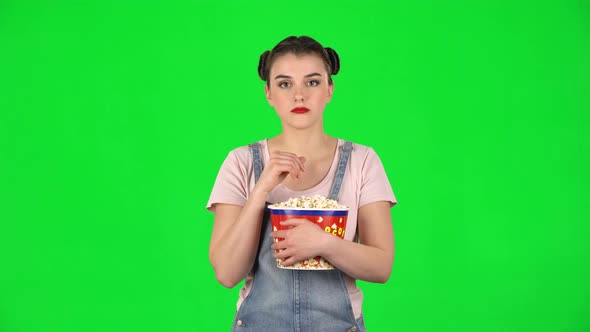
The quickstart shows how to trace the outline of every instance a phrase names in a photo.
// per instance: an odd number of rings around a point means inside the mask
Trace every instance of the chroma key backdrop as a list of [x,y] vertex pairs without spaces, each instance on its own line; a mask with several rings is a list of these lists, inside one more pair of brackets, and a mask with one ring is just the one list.
[[515,1],[229,1],[197,0],[143,1],[84,0],[0,1],[0,297],[0,332],[149,332],[230,331],[240,286],[228,290],[217,282],[207,256],[214,216],[204,208],[220,166],[230,149],[279,134],[281,122],[267,102],[256,70],[260,54],[289,35],[308,35],[339,52],[342,71],[334,77],[335,95],[325,110],[325,130],[331,135],[372,147],[379,154],[399,203],[391,211],[395,234],[395,258],[391,277],[386,284],[359,283],[365,297],[363,312],[368,331],[448,332],[590,332],[590,118],[590,2],[581,0]]

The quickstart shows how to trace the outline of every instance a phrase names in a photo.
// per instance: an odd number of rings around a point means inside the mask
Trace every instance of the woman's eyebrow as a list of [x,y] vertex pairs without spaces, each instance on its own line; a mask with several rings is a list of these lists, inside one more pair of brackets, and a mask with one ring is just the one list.
[[274,78],[275,80],[278,79],[285,78],[290,79],[291,77],[287,75],[283,75],[282,74],[278,75]]
[[[273,79],[282,79],[284,78],[289,79],[293,78],[287,75],[279,74]],[[322,75],[316,72],[313,73],[305,75],[305,78],[316,76],[320,76],[321,77]]]
[[319,76],[321,77],[322,75],[316,72],[306,75],[305,76],[306,78],[315,76]]

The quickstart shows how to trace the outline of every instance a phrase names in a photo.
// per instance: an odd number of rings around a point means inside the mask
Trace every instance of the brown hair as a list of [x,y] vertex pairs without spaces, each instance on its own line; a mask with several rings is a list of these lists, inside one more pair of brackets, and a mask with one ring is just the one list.
[[270,51],[265,51],[260,57],[258,67],[258,73],[260,78],[269,84],[270,69],[275,60],[280,56],[285,54],[292,53],[296,55],[309,54],[315,54],[321,57],[328,73],[328,82],[332,85],[332,80],[331,76],[337,74],[340,68],[340,61],[337,53],[330,47],[325,48],[318,42],[312,38],[305,36],[295,37],[297,36],[290,36],[280,42]]

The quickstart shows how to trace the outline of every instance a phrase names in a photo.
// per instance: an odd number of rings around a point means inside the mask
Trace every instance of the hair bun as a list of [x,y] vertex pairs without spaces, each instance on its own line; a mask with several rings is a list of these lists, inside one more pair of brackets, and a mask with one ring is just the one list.
[[324,48],[328,56],[328,58],[330,62],[331,71],[331,75],[335,75],[339,72],[340,66],[340,62],[339,57],[336,51],[329,47],[325,47],[327,48]]
[[267,79],[266,70],[266,65],[268,60],[269,54],[270,56],[270,51],[266,50],[268,51],[263,52],[260,57],[259,59],[258,72],[259,76],[262,80],[266,80]]

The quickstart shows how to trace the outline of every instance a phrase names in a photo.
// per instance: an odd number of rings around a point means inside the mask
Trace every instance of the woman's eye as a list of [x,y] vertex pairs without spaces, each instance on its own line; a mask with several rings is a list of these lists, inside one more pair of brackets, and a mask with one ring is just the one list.
[[278,86],[281,88],[288,88],[290,86],[288,82],[280,82]]
[[320,82],[316,80],[312,80],[308,82],[308,85],[311,86],[317,86],[321,83]]

